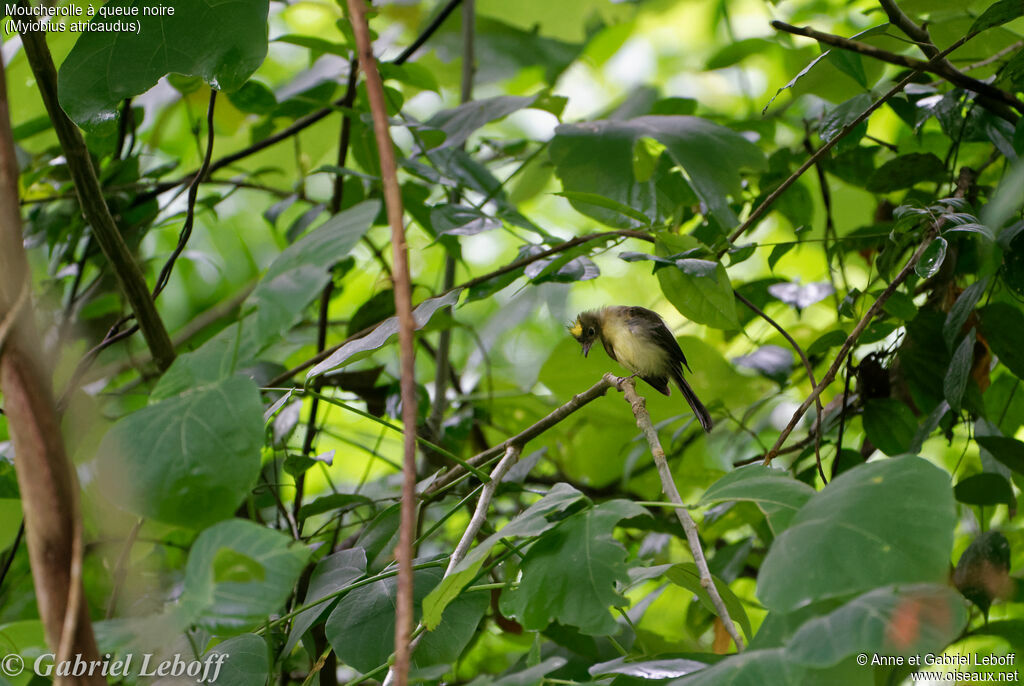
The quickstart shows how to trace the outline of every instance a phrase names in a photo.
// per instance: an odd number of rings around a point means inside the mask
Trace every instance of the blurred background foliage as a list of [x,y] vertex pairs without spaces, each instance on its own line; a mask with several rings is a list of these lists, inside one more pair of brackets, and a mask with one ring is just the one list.
[[[855,654],[1010,653],[1024,645],[1016,583],[1024,541],[1017,514],[1024,469],[1022,374],[1024,267],[1020,107],[1024,30],[1019,3],[707,0],[475,1],[472,85],[464,83],[465,15],[448,2],[381,2],[371,20],[399,153],[415,303],[426,303],[417,352],[422,492],[417,590],[430,631],[415,653],[415,677],[429,683],[558,683],[901,684],[910,667],[858,667]],[[390,652],[400,450],[397,346],[380,336],[393,312],[389,235],[380,202],[379,166],[364,86],[345,94],[354,42],[341,2],[251,0],[208,16],[199,2],[180,0],[160,40],[152,24],[116,45],[110,33],[49,32],[64,110],[83,128],[109,207],[152,285],[192,214],[195,227],[157,303],[180,356],[160,377],[139,335],[87,355],[129,310],[75,200],[65,161],[17,34],[3,34],[3,55],[21,175],[22,213],[45,349],[53,360],[69,450],[78,468],[86,528],[85,586],[102,651],[235,654],[219,683],[346,683],[381,678]],[[500,491],[485,529],[491,548],[445,600],[432,591],[468,517],[476,480],[431,490],[441,471],[503,442],[619,367],[598,350],[585,359],[565,328],[579,311],[607,304],[637,304],[662,313],[690,361],[690,381],[717,421],[706,437],[678,395],[665,398],[640,383],[685,501],[694,504],[711,567],[750,648],[738,656],[699,583],[671,510],[622,502],[660,500],[660,484],[628,406],[612,391],[531,441]],[[23,543],[12,447],[0,442],[0,643],[30,658],[45,652]],[[928,60],[893,18],[893,9],[942,48],[978,33],[948,57],[954,70],[993,85],[1010,98],[1001,108],[941,76],[919,73],[860,125],[848,126],[908,70],[773,29],[772,19],[847,37],[892,53]],[[809,411],[768,470],[757,465],[814,385],[789,340],[732,295],[735,288],[801,345],[818,381],[835,362],[840,373],[824,392],[821,425]],[[211,82],[222,88],[213,110],[213,165],[190,208],[185,191],[203,160]],[[732,241],[735,229],[819,147],[840,141]],[[844,359],[839,348],[879,297],[885,302]],[[925,242],[928,248],[891,295],[882,293]],[[164,66],[149,58],[163,48],[185,56]],[[351,344],[315,361],[321,325],[327,347]],[[373,343],[354,335],[379,324]]]

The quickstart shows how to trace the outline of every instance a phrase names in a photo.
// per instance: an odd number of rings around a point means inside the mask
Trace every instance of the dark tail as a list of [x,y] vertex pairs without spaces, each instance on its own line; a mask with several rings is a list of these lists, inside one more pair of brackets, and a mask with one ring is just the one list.
[[714,425],[709,412],[699,399],[694,391],[682,375],[681,370],[673,374],[674,379],[682,394],[693,411],[705,432],[710,433]]

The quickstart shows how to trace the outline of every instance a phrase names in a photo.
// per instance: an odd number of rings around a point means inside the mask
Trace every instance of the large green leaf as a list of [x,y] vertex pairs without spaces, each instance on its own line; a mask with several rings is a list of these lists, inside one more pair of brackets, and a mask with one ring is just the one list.
[[921,584],[904,587],[885,586],[861,595],[834,611],[805,622],[787,644],[787,653],[796,662],[811,667],[829,667],[854,654],[863,653],[870,655],[922,655],[926,653],[940,653],[963,629],[967,620],[966,604],[954,590],[944,585]]
[[981,332],[992,350],[998,357],[1000,362],[1019,378],[1024,378],[1024,347],[1021,343],[1024,338],[1024,315],[1019,308],[1006,303],[995,303],[984,307],[979,311]]
[[[319,561],[314,569],[301,605],[308,605],[324,598],[360,577],[365,573],[367,561],[365,551],[361,548],[353,548],[328,555]],[[331,607],[332,603],[325,601],[300,612],[293,620],[291,630],[282,652],[285,655],[289,654],[307,630]]]
[[[605,120],[558,126],[549,152],[565,190],[598,194],[639,211],[654,220],[671,213],[659,212],[658,175],[642,182],[636,177],[633,162],[635,145],[644,138],[652,139],[662,144],[668,157],[685,171],[692,189],[722,227],[733,227],[738,221],[728,201],[739,196],[742,169],[763,169],[766,159],[759,148],[734,131],[694,116],[663,116],[651,115],[623,121]],[[643,224],[613,211],[586,204],[577,205],[578,210],[612,226],[642,228]],[[662,204],[671,199],[661,199]]]
[[537,96],[498,96],[490,98],[470,101],[455,108],[438,112],[423,124],[428,130],[422,133],[430,134],[429,129],[436,129],[444,134],[443,141],[433,148],[445,148],[463,145],[472,133],[489,122],[499,119],[519,110],[530,106],[537,100]]
[[521,537],[536,536],[555,526],[561,513],[584,497],[581,492],[566,483],[558,483],[543,497],[518,515],[498,531],[480,543],[467,554],[424,600],[424,624],[431,630],[438,626],[445,608],[458,597],[463,588],[476,576],[480,566],[493,547],[503,540]]
[[542,536],[528,551],[521,567],[522,578],[518,586],[503,593],[501,600],[502,612],[514,617],[528,630],[542,630],[553,622],[576,627],[585,635],[607,635],[615,632],[616,626],[609,607],[626,605],[626,599],[617,591],[617,585],[628,581],[625,548],[613,538],[612,531],[616,523],[622,519],[647,514],[644,509],[628,501],[616,500],[604,503],[570,517]]
[[[659,267],[656,272],[663,293],[678,311],[692,321],[721,329],[734,330],[739,328],[733,291],[727,272],[723,264],[701,259],[684,258],[673,260],[673,265]],[[659,257],[667,257],[680,254],[695,241],[690,237],[659,233],[656,242],[656,252]]]
[[863,416],[863,425],[867,437],[877,449],[890,456],[898,455],[908,452],[913,443],[917,428],[917,421],[909,407],[898,400],[890,398],[875,398],[868,401],[865,405]]
[[215,683],[219,686],[251,686],[265,683],[269,674],[271,661],[267,644],[263,637],[250,633],[246,633],[219,643],[202,658],[204,662],[210,661],[211,677],[218,664],[222,664],[215,680],[210,678],[210,683]]
[[97,463],[100,487],[111,501],[133,513],[173,525],[200,528],[231,516],[255,483],[260,470],[260,452],[264,435],[263,408],[258,389],[250,378],[232,376],[137,410],[115,423],[99,445]]
[[[665,574],[669,580],[678,585],[691,591],[709,612],[717,614],[717,610],[714,606],[708,591],[703,585],[695,563],[681,563],[672,566]],[[725,582],[715,576],[711,577],[730,616],[741,628],[749,641],[752,635],[752,628],[746,612],[741,602]]]
[[843,473],[808,501],[770,548],[758,577],[758,596],[769,609],[785,612],[822,599],[847,596],[892,583],[940,583],[947,577],[956,515],[948,473],[917,457],[904,457],[859,465]]
[[[83,32],[61,66],[58,77],[58,89],[61,106],[76,123],[88,130],[115,120],[117,107],[122,100],[146,92],[163,76],[170,73],[199,77],[218,90],[232,91],[239,88],[262,63],[267,53],[267,30],[268,0],[178,0],[172,4],[161,5],[139,0],[111,0],[102,6],[108,13],[116,10],[135,14],[131,16],[96,16],[90,23],[90,30]],[[115,30],[116,22],[132,24],[128,30]],[[172,14],[148,13],[162,8],[174,10]]]
[[[393,576],[353,590],[344,596],[329,616],[325,628],[327,638],[341,660],[362,672],[367,672],[386,662],[394,649],[395,618],[394,614],[397,594],[397,577]],[[420,602],[430,589],[440,581],[443,570],[434,566],[414,571],[414,592],[416,616],[418,617]]]
[[272,263],[258,285],[243,304],[241,322],[227,327],[195,351],[179,356],[154,388],[151,398],[158,399],[181,393],[195,386],[224,377],[253,360],[263,350],[303,318],[305,308],[322,290],[330,277],[329,268],[346,256],[370,227],[380,208],[380,201],[367,201],[354,206],[332,217],[285,249]]
[[[186,567],[182,604],[196,613],[200,624],[212,631],[221,634],[238,634],[266,621],[270,613],[278,612],[293,589],[309,555],[308,549],[295,543],[282,533],[245,520],[229,520],[215,525],[201,533],[192,546]],[[233,568],[225,569],[225,560],[236,564]]]
[[738,500],[754,502],[765,515],[773,534],[777,536],[788,527],[793,517],[815,492],[812,487],[789,476],[786,472],[759,465],[751,465],[731,471],[710,486],[701,498],[700,505],[709,504],[717,502]]
[[804,672],[803,668],[793,663],[782,648],[761,650],[749,650],[729,658],[709,667],[671,682],[669,686],[763,686],[767,684],[786,686],[799,683]]

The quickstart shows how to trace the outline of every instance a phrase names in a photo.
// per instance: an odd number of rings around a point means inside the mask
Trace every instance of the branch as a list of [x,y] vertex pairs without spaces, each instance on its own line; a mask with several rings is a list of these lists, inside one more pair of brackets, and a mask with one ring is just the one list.
[[797,409],[773,446],[764,456],[763,463],[767,466],[779,452],[782,446],[812,402],[818,401],[820,394],[833,381],[840,366],[864,330],[881,309],[889,298],[909,275],[938,232],[939,227],[933,226],[928,230],[919,246],[898,274],[880,295],[857,324],[844,342],[833,362],[820,382],[814,388],[811,394]]
[[[71,121],[60,106],[57,93],[57,76],[44,34],[32,31],[22,33],[23,46],[45,106],[55,130],[77,193],[82,212],[105,256],[114,271],[121,288],[133,311],[159,369],[164,370],[171,364],[175,355],[169,336],[158,314],[141,270],[124,241],[107,205],[87,148],[79,130]],[[11,201],[14,207],[18,207],[16,195]]]
[[366,84],[379,156],[383,191],[392,236],[394,295],[399,330],[402,413],[404,441],[403,477],[399,540],[395,553],[399,568],[396,611],[394,672],[398,686],[407,686],[411,654],[409,642],[413,621],[413,543],[416,525],[416,452],[417,410],[414,363],[415,359],[414,341],[415,323],[412,312],[411,283],[403,224],[404,212],[382,81],[374,57],[365,13],[366,7],[364,0],[347,0],[351,24],[356,38],[359,60]]
[[624,393],[624,397],[630,405],[637,422],[648,442],[662,483],[662,489],[669,501],[680,507],[673,508],[685,532],[690,549],[699,572],[701,585],[709,595],[719,617],[740,652],[744,650],[744,643],[712,579],[702,548],[697,527],[685,506],[676,486],[663,449],[649,414],[645,408],[645,399],[636,393],[634,381],[630,378],[620,378],[607,373],[603,379]]
[[871,45],[836,35],[822,32],[808,27],[798,27],[776,20],[771,22],[773,28],[789,33],[811,38],[821,43],[845,50],[858,53],[885,62],[922,72],[932,73],[945,79],[955,85],[980,95],[979,103],[1000,117],[1015,124],[1020,117],[1009,108],[1024,112],[1024,103],[1008,92],[962,73],[944,58],[937,55],[930,61],[924,61],[883,50]]
[[[528,442],[559,423],[574,412],[605,394],[608,388],[613,385],[607,379],[603,378],[585,392],[576,395],[569,401],[556,409],[548,415],[509,439],[466,460],[468,464],[475,467],[505,452],[511,446],[523,447]],[[460,466],[456,466],[433,481],[423,492],[424,498],[437,493],[464,475],[467,471]]]
[[[905,88],[920,71],[915,69],[869,106],[854,120],[842,128],[835,137],[828,141],[773,191],[761,204],[754,208],[750,215],[729,237],[730,245],[755,225],[768,210],[775,201],[812,166],[825,156],[835,145],[866,119],[883,104]],[[967,42],[973,36],[967,35],[957,41],[927,63],[929,65],[943,58]],[[728,250],[727,246],[718,253],[719,259]]]
[[[19,174],[10,122],[4,70],[0,63],[0,309],[5,341],[0,354],[0,390],[4,398],[7,421],[17,457],[16,473],[21,494],[25,530],[36,601],[49,646],[55,651],[58,661],[74,654],[86,661],[97,660],[99,656],[82,590],[82,533],[77,484],[64,445],[51,390],[53,382],[39,356],[39,335],[27,305],[30,271],[24,247],[17,190]],[[76,685],[100,686],[107,680],[98,675],[74,678]],[[35,60],[40,54],[38,41],[44,41],[39,35],[29,37]],[[55,91],[36,76],[45,98],[55,98]],[[56,684],[67,686],[73,680],[58,676]],[[75,162],[90,167],[87,153]],[[65,119],[66,131],[78,131]]]

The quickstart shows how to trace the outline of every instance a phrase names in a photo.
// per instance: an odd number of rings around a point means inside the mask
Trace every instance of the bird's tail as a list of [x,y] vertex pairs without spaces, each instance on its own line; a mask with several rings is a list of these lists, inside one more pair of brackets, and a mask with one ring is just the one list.
[[672,375],[681,392],[697,418],[705,432],[710,433],[714,425],[709,412],[697,396],[695,392],[682,375],[681,370]]

